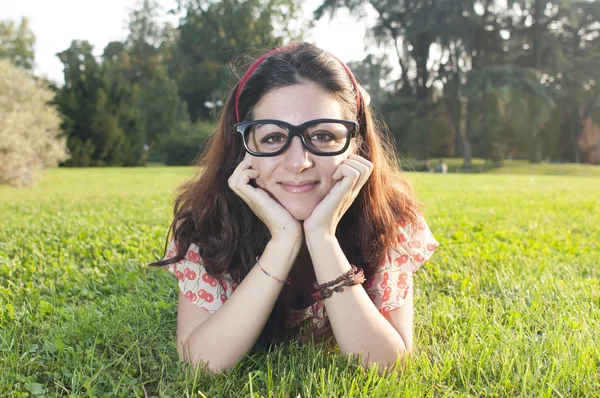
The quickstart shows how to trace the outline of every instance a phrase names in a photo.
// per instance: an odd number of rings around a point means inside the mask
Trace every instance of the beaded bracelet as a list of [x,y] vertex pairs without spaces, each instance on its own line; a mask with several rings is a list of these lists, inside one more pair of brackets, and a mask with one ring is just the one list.
[[262,271],[268,276],[272,278],[281,283],[285,283],[289,285],[290,284],[290,280],[289,276],[286,280],[282,280],[272,275],[265,270],[261,265],[259,261],[259,257],[256,257],[256,260],[257,264]]

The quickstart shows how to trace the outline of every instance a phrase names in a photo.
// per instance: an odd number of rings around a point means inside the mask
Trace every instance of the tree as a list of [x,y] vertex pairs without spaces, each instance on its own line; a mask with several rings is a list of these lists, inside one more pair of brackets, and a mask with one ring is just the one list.
[[59,114],[55,108],[49,104],[55,94],[41,81],[36,79],[23,70],[5,59],[0,59],[0,120],[0,184],[7,184],[17,187],[32,185],[39,176],[39,171],[48,168],[57,166],[59,162],[66,160],[68,156],[66,145],[66,138],[60,134],[60,119]]
[[34,46],[36,38],[33,32],[30,28],[28,19],[23,17],[20,24],[17,26],[14,21],[0,21],[0,58],[7,58],[13,61],[18,66],[31,71],[34,66]]
[[179,91],[186,102],[192,121],[209,119],[211,110],[205,103],[214,103],[224,95],[230,76],[227,66],[234,56],[252,50],[281,44],[285,39],[298,38],[300,34],[290,31],[293,21],[297,18],[301,3],[297,0],[227,0],[217,1],[195,0],[181,0],[179,4],[180,10],[185,10],[186,14],[182,19],[178,28],[179,32],[176,50],[173,55],[173,61],[169,66],[171,77],[179,83]]
[[581,151],[579,143],[584,124],[589,120],[600,123],[600,2],[578,1],[572,1],[562,0],[558,18],[556,22],[550,26],[550,30],[558,39],[562,54],[557,63],[558,67],[547,72],[544,77],[544,83],[556,92],[558,117],[556,122],[560,127],[560,135],[558,139],[556,157],[561,160],[576,162],[581,162]]
[[66,165],[80,167],[110,165],[122,165],[125,160],[124,146],[125,140],[125,132],[119,125],[119,121],[109,103],[105,87],[102,67],[92,53],[93,47],[86,41],[73,41],[70,48],[58,54],[59,58],[64,66],[64,85],[58,92],[56,101],[63,116],[62,130],[68,135],[68,145],[73,155]]

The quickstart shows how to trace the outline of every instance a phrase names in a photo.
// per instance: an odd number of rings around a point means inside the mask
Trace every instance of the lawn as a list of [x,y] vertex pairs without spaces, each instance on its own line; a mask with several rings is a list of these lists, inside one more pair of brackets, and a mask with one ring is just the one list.
[[[505,174],[549,175],[580,176],[593,176],[600,177],[600,165],[593,165],[569,163],[552,163],[544,162],[537,164],[532,164],[525,160],[504,160],[501,165],[496,165],[490,162],[480,158],[472,158],[472,167],[468,169],[462,168],[463,162],[463,158],[443,158],[444,162],[448,165],[448,173],[482,173]],[[401,158],[402,168],[407,171],[424,170],[424,161],[411,158]],[[433,158],[430,161],[430,167],[434,168],[438,163],[439,159]]]
[[163,269],[149,269],[144,265],[162,256],[163,243],[171,218],[174,187],[192,175],[192,168],[156,167],[121,169],[53,169],[36,187],[23,189],[0,188],[0,396],[55,396],[294,397],[401,397],[410,396],[453,397],[591,397],[600,396],[600,177],[594,168],[580,176],[407,173],[419,193],[431,229],[441,245],[432,258],[415,276],[415,314],[416,352],[403,370],[381,378],[374,370],[367,372],[333,352],[322,353],[318,347],[301,347],[293,343],[275,347],[269,352],[256,350],[228,374],[212,378],[199,374],[194,378],[178,360],[175,343],[177,287],[176,278]]

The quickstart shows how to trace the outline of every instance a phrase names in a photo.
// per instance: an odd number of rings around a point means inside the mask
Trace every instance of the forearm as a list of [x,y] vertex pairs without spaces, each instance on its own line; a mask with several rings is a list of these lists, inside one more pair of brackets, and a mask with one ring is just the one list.
[[[363,353],[362,363],[367,366],[371,363],[379,363],[380,372],[386,366],[392,366],[398,357],[404,354],[406,346],[400,335],[376,308],[367,293],[361,285],[345,287],[343,292],[336,292],[329,298],[323,300],[337,343],[343,355]],[[307,245],[312,259],[318,284],[325,283],[335,279],[352,268],[351,267],[335,237],[320,237],[312,239],[307,235]]]
[[[195,365],[206,361],[209,371],[218,372],[231,368],[251,350],[265,325],[283,286],[283,284],[264,274],[256,265],[242,281],[228,300],[223,303],[222,307],[194,330],[187,339],[185,351],[185,360]],[[298,252],[299,244],[281,241],[277,242],[272,240],[267,245],[260,259],[261,265],[270,273],[280,279],[286,279]]]

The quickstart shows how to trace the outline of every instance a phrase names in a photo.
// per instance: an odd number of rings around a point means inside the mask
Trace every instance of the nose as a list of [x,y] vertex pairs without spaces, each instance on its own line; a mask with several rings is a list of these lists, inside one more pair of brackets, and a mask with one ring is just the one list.
[[302,144],[300,137],[297,136],[292,138],[290,145],[283,155],[284,155],[284,164],[286,169],[290,171],[295,173],[299,173],[308,168],[312,166],[311,154],[306,149]]

